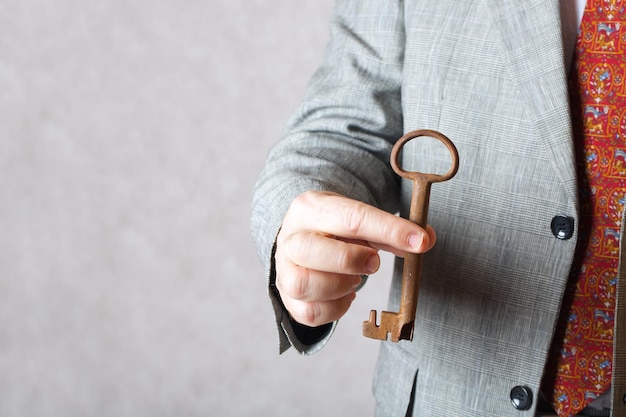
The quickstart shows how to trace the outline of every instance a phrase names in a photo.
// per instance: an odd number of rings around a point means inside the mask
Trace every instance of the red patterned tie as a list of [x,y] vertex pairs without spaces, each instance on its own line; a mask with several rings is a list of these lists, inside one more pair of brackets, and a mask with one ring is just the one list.
[[576,63],[572,77],[573,111],[580,110],[581,120],[574,120],[574,128],[579,132],[576,145],[583,160],[579,169],[581,180],[581,228],[589,231],[582,236],[588,242],[580,253],[582,262],[565,327],[563,343],[560,347],[556,377],[546,381],[553,389],[552,405],[560,417],[573,416],[610,387],[611,380],[615,294],[615,280],[618,263],[619,234],[626,184],[626,93],[624,80],[626,75],[626,29],[624,20],[626,0],[588,0],[582,22],[575,52]]

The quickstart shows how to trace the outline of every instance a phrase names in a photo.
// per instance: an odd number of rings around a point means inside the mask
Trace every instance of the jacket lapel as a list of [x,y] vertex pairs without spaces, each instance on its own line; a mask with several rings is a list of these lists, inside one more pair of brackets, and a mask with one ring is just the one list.
[[544,146],[572,200],[578,206],[575,155],[573,144],[567,85],[567,73],[564,62],[564,54],[559,7],[559,0],[536,0],[532,1],[510,0],[486,0],[495,25],[499,29],[502,39],[503,54],[521,95],[531,120],[535,122],[541,135],[545,138]]

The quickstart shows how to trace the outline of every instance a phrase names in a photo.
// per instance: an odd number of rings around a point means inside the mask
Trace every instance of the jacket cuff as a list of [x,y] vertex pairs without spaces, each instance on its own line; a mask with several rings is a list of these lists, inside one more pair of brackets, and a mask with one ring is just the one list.
[[268,282],[268,294],[273,306],[279,339],[279,353],[282,354],[291,347],[301,354],[306,355],[311,355],[322,349],[330,339],[337,325],[337,321],[317,327],[311,327],[303,325],[293,320],[284,306],[278,290],[275,284],[276,277],[274,256],[275,250],[275,244],[271,256],[269,277]]

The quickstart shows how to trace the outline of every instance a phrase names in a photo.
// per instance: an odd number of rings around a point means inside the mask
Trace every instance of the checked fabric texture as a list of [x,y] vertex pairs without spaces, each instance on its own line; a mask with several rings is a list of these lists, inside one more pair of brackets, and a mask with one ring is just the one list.
[[[579,167],[581,206],[581,243],[588,242],[579,253],[582,259],[573,295],[569,299],[571,306],[564,325],[558,333],[564,336],[553,365],[548,367],[547,383],[552,394],[552,405],[560,417],[573,416],[611,386],[616,279],[621,215],[624,205],[626,178],[626,0],[588,0],[581,25],[575,51],[575,66],[571,75],[572,108],[574,115],[574,127],[578,134],[576,146],[582,162]],[[556,375],[550,375],[550,369],[556,370]]]

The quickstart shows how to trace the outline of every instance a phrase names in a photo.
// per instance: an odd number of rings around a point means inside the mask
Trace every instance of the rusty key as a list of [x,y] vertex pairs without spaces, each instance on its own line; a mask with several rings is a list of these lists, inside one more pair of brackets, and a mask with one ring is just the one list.
[[[427,223],[430,189],[432,183],[445,181],[453,177],[458,169],[459,159],[456,147],[447,137],[437,131],[429,130],[416,130],[406,134],[397,141],[392,150],[390,161],[392,167],[399,176],[413,181],[409,220],[425,228]],[[369,320],[363,323],[363,336],[383,340],[387,340],[390,333],[390,341],[397,342],[402,339],[412,341],[422,263],[422,254],[410,254],[405,256],[402,279],[400,308],[399,312],[382,311],[379,326],[376,322],[377,314],[376,310],[370,310]],[[401,168],[399,162],[399,155],[401,150],[406,143],[420,137],[431,137],[443,143],[450,153],[452,161],[451,168],[444,175],[407,171]]]

